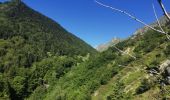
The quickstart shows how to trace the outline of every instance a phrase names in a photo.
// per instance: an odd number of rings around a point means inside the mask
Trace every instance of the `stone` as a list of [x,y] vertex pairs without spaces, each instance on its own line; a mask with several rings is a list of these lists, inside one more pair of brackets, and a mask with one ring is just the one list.
[[169,75],[166,79],[166,82],[169,86],[170,84],[170,77]]
[[167,67],[165,70],[165,72],[166,76],[170,76],[170,67]]
[[162,74],[169,65],[170,67],[170,60],[167,60],[161,64],[159,68],[159,69]]
[[157,70],[153,69],[149,70],[149,73],[154,75],[158,75],[158,74]]

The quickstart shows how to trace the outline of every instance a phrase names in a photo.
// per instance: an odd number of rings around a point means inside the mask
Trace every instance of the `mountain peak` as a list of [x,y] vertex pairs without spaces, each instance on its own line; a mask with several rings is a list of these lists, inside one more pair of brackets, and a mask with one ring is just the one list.
[[98,46],[96,48],[97,51],[101,52],[106,50],[113,45],[114,45],[120,42],[122,39],[118,38],[119,37],[115,37],[110,41],[106,43],[102,44],[101,44]]

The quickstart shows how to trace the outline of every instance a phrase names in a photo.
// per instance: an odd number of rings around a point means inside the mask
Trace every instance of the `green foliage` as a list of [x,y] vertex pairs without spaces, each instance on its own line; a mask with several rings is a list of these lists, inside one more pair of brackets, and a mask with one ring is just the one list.
[[65,56],[57,57],[56,56],[49,58],[45,59],[40,62],[38,62],[33,65],[29,80],[28,84],[29,90],[29,91],[33,91],[39,86],[46,84],[52,84],[56,81],[66,73],[70,70],[70,69],[76,62],[76,60],[72,58]]
[[3,85],[5,85],[4,81],[3,76],[4,75],[0,74],[0,96],[3,96],[3,94],[5,86]]
[[26,79],[25,78],[20,76],[16,76],[13,80],[12,82],[12,86],[16,93],[16,95],[20,97],[20,99],[23,95],[25,91],[26,87]]
[[[0,4],[0,10],[1,8],[0,17],[0,85],[0,98],[4,99],[21,100],[25,99],[32,100],[55,100],[53,99],[62,100],[91,100],[91,94],[102,85],[106,85],[111,78],[118,73],[126,66],[133,63],[135,59],[127,55],[123,54],[113,47],[111,47],[107,50],[99,54],[90,46],[80,39],[75,36],[64,29],[58,24],[52,20],[46,17],[31,9],[19,0],[12,0],[12,2],[8,2]],[[135,53],[139,62],[136,62],[136,66],[140,61],[146,61],[144,60],[139,60],[156,49],[161,50],[165,47],[164,54],[168,56],[170,51],[170,47],[168,43],[166,47],[165,42],[167,41],[166,36],[149,30],[144,35],[140,35],[133,39],[127,39],[115,45],[123,51],[130,47],[133,50],[129,52]],[[116,80],[113,86],[113,89],[111,93],[107,98],[109,100],[127,100],[132,99],[132,94],[125,93],[124,90],[126,84],[119,80]],[[144,80],[141,84],[136,91],[137,94],[141,94],[148,90],[154,85],[152,81]],[[161,62],[157,59],[150,59],[148,66],[153,67],[157,66]],[[162,54],[156,56],[159,58]]]
[[42,100],[44,97],[46,93],[47,89],[43,86],[41,86],[37,87],[37,89],[33,92],[36,92],[32,95],[31,96],[30,100]]
[[141,84],[136,90],[136,94],[141,94],[147,91],[153,87],[155,83],[154,83],[150,80],[144,79],[141,83]]
[[146,54],[146,53],[150,52],[157,47],[163,42],[165,42],[164,39],[165,41],[164,35],[163,35],[159,33],[157,33],[151,30],[150,30],[142,36],[142,40],[139,41],[137,46],[134,50],[134,52],[138,53],[142,53]]
[[153,68],[159,65],[159,61],[156,59],[155,59],[149,64],[149,68]]
[[0,35],[0,40],[1,38],[0,45],[0,56],[4,59],[1,61],[6,63],[4,64],[0,63],[5,67],[9,67],[7,66],[13,65],[21,67],[30,67],[34,62],[42,60],[42,59],[47,57],[48,52],[49,52],[54,55],[71,55],[69,56],[78,55],[85,55],[88,53],[94,53],[96,52],[93,48],[88,45],[83,41],[76,37],[72,34],[68,32],[59,25],[52,20],[27,7],[24,3],[16,4],[16,2],[20,2],[20,0],[15,0],[12,2],[10,2],[2,4],[0,6],[3,10],[0,13],[0,28],[1,26]]
[[[69,100],[75,99],[82,100],[89,100],[90,98],[91,93],[99,87],[100,85],[104,84],[108,83],[106,82],[121,68],[116,67],[116,65],[110,62],[117,58],[116,52],[114,53],[111,51],[107,51],[95,56],[90,56],[90,58],[71,68],[70,71],[66,72],[66,74],[60,77],[59,81],[52,87],[49,87],[49,90],[46,96],[47,99],[53,99],[56,97],[62,99],[66,98]],[[71,64],[69,62],[67,66]],[[111,64],[108,64],[109,63]]]
[[107,100],[131,100],[132,97],[128,94],[127,95],[124,91],[125,86],[124,83],[118,80],[114,85],[113,88],[112,94],[108,96],[107,95]]
[[170,45],[167,45],[166,50],[165,48],[164,52],[167,57],[170,55]]
[[[96,54],[96,50],[95,50],[90,46],[83,41],[67,31],[58,24],[52,20],[41,14],[28,7],[20,0],[11,0],[11,1],[0,4],[0,11],[1,9],[0,16],[0,70],[1,76],[7,80],[0,79],[0,98],[8,97],[12,99],[17,99],[19,100],[29,96],[35,89],[40,89],[46,84],[50,84],[54,83],[61,77],[71,69],[71,67],[77,64],[78,60],[77,56],[84,56],[87,54],[91,55]],[[52,74],[53,77],[49,76]]]

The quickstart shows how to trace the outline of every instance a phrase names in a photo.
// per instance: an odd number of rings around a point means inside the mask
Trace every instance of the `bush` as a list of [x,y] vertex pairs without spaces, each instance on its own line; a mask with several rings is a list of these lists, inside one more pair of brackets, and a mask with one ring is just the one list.
[[141,83],[141,84],[136,90],[136,94],[138,94],[136,95],[141,94],[151,89],[154,83],[153,84],[151,80],[149,81],[148,79],[144,79]]
[[114,85],[114,88],[111,95],[107,96],[107,98],[105,99],[110,100],[131,100],[132,96],[130,94],[126,94],[124,91],[125,85],[124,87],[124,83],[123,83],[118,80]]
[[26,93],[26,79],[25,78],[20,76],[16,76],[13,81],[12,83],[12,87],[15,91],[17,96],[21,98],[22,98],[24,93]]
[[164,51],[165,55],[169,56],[170,54],[170,45],[168,45]]

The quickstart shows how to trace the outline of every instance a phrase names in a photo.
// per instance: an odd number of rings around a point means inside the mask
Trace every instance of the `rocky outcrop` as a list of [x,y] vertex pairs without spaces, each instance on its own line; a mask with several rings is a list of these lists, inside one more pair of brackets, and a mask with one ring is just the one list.
[[167,67],[165,70],[165,74],[168,76],[170,76],[170,67]]
[[102,44],[96,47],[96,50],[100,52],[107,50],[108,48],[122,41],[122,39],[116,37],[114,38],[109,42],[104,44]]
[[157,75],[162,77],[161,81],[162,80],[163,81],[159,83],[163,84],[170,85],[170,60],[168,60],[164,61],[160,66],[159,64],[159,67],[146,68],[146,71],[147,69],[150,76],[157,76]]
[[165,75],[166,79],[165,79],[167,84],[170,84],[170,67],[167,67],[165,70]]
[[165,69],[170,66],[170,60],[166,60],[166,61],[162,63],[159,67],[159,69],[161,73],[165,72]]
[[165,80],[165,83],[169,85],[170,85],[170,60],[167,60],[159,66],[159,69],[161,73],[162,73]]

